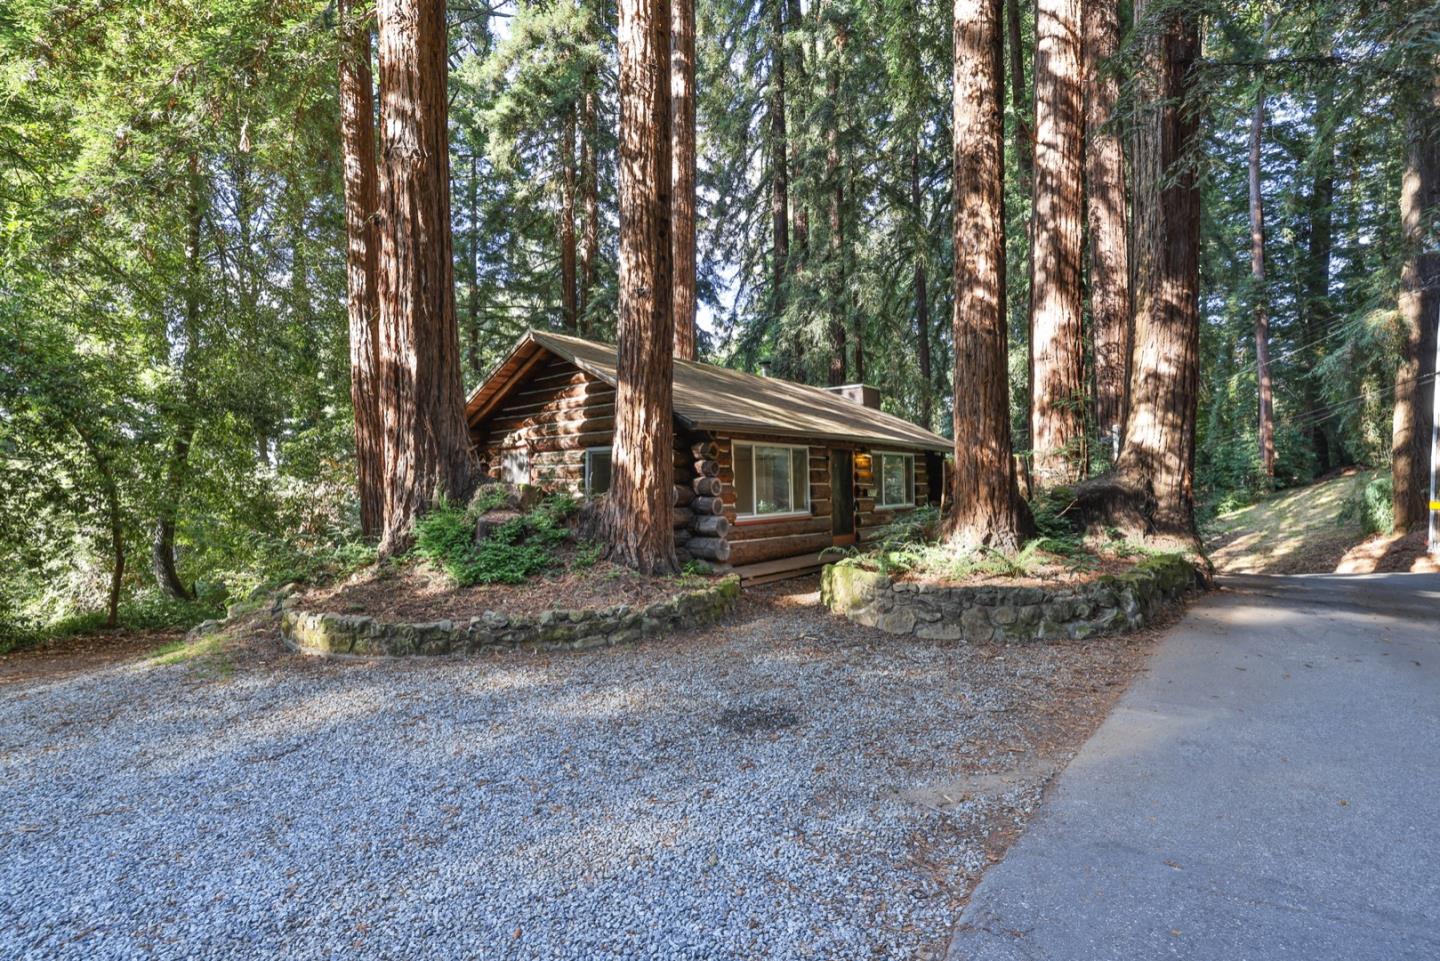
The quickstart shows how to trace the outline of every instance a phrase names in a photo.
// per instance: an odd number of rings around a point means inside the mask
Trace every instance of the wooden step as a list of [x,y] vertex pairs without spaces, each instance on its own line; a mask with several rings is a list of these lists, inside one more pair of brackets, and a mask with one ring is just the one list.
[[732,571],[740,575],[742,585],[756,585],[810,574],[827,564],[839,559],[836,555],[822,560],[820,551],[737,566]]

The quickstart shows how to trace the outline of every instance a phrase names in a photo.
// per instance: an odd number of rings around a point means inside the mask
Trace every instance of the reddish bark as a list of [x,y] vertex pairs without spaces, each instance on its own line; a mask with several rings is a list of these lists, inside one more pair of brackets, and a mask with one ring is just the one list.
[[670,47],[670,0],[621,0],[619,7],[619,174],[620,260],[616,415],[609,508],[604,520],[608,556],[647,574],[677,570],[672,524],[673,456],[672,395],[674,329],[671,295],[671,186],[670,72],[666,68]]
[[[1198,255],[1200,247],[1200,192],[1191,154],[1199,137],[1198,115],[1187,99],[1193,83],[1193,67],[1200,50],[1197,14],[1162,6],[1154,34],[1144,43],[1137,77],[1141,79],[1140,108],[1134,143],[1135,312],[1129,413],[1115,477],[1146,505],[1138,513],[1144,524],[1125,523],[1133,532],[1198,546],[1193,517],[1193,482],[1199,367]],[[1144,16],[1152,0],[1137,5],[1137,20]]]
[[1131,332],[1131,299],[1129,269],[1129,245],[1125,159],[1120,133],[1112,126],[1120,91],[1120,80],[1106,64],[1119,48],[1121,35],[1117,0],[1088,0],[1084,14],[1084,41],[1087,214],[1091,319],[1094,365],[1094,415],[1097,432],[1110,440],[1112,458],[1116,455],[1124,420],[1128,387]]
[[378,265],[380,392],[384,428],[385,522],[380,548],[382,556],[401,552],[411,545],[415,521],[437,497],[464,498],[470,486],[472,461],[466,425],[454,298],[447,126],[447,41],[444,3],[425,0],[379,0],[377,5],[381,109],[380,252]]
[[345,198],[347,306],[352,401],[361,528],[365,538],[379,538],[384,522],[383,424],[380,411],[379,388],[377,264],[379,249],[378,200],[370,45],[370,17],[356,15],[352,0],[342,0],[339,7],[341,50],[339,82],[343,176]]
[[1031,271],[1031,411],[1033,468],[1035,480],[1043,486],[1074,483],[1086,473],[1085,391],[1081,277],[1084,206],[1083,180],[1084,118],[1081,73],[1081,0],[1041,0],[1037,3],[1035,84],[1036,100]]
[[1011,449],[1005,299],[1005,265],[1001,15],[1003,0],[954,0],[953,148],[954,168],[954,409],[955,466],[948,498],[951,508],[944,527],[948,542],[962,550],[984,545],[1010,550],[1017,548],[1028,526],[1028,517],[1018,496]]

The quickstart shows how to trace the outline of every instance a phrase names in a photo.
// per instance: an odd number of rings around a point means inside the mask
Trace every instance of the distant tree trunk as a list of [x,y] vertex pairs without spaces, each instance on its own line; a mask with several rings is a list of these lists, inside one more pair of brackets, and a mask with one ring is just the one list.
[[1029,186],[1033,176],[1034,135],[1027,119],[1029,108],[1025,75],[1020,0],[1005,0],[1008,38],[1008,48],[1011,77],[1010,89],[1013,109],[1016,120],[1016,155],[1022,182]]
[[1036,26],[1036,144],[1034,170],[1031,272],[1032,436],[1033,468],[1037,481],[1044,486],[1077,482],[1086,474],[1086,451],[1082,273],[1084,205],[1084,118],[1081,61],[1081,0],[1038,0]]
[[447,40],[444,3],[415,0],[381,0],[377,3],[382,124],[380,196],[382,217],[378,277],[382,412],[384,420],[385,524],[380,547],[382,557],[405,551],[412,541],[414,523],[436,497],[464,498],[470,489],[472,456],[465,418],[454,295],[447,137]]
[[784,294],[789,258],[789,191],[788,174],[784,31],[784,0],[770,0],[771,10],[771,77],[769,97],[771,180],[772,256],[772,319],[778,325],[784,310]]
[[676,358],[695,361],[697,352],[696,309],[696,185],[695,0],[672,0],[670,76],[672,102],[670,106],[673,145],[671,210],[672,214],[673,290],[672,307]]
[[670,0],[620,0],[618,39],[619,58],[620,142],[619,184],[620,250],[617,387],[613,464],[605,540],[610,558],[645,573],[665,573],[677,570],[672,525],[673,461],[672,388],[674,331],[671,296],[671,239],[670,74],[666,67],[670,46]]
[[174,408],[174,431],[165,467],[162,491],[151,551],[152,571],[158,587],[165,593],[177,599],[193,599],[193,595],[179,576],[175,555],[175,540],[179,504],[189,477],[189,457],[196,429],[196,354],[198,349],[203,273],[202,257],[203,185],[197,153],[192,152],[189,161],[186,250],[186,274],[181,336],[183,342],[176,349],[179,359],[179,389]]
[[1396,379],[1392,434],[1393,520],[1395,532],[1403,532],[1426,522],[1431,451],[1431,422],[1435,369],[1435,342],[1440,304],[1440,254],[1429,241],[1429,232],[1440,209],[1440,76],[1433,72],[1426,79],[1426,88],[1413,96],[1407,121],[1407,156],[1400,198],[1402,234],[1407,250],[1401,274],[1398,306],[1405,338]]
[[1162,20],[1144,44],[1136,76],[1142,84],[1134,150],[1135,312],[1130,408],[1115,475],[1143,502],[1122,524],[1132,532],[1198,547],[1193,511],[1193,482],[1199,362],[1198,256],[1200,245],[1200,195],[1195,167],[1186,161],[1199,142],[1198,110],[1191,96],[1193,67],[1200,50],[1197,13],[1161,6],[1160,0],[1144,0],[1135,7],[1138,23],[1153,2]]
[[578,329],[578,298],[576,265],[577,261],[575,212],[576,196],[576,174],[575,151],[576,118],[574,109],[569,109],[562,121],[561,151],[561,208],[560,231],[562,303],[562,319],[565,330],[573,335]]
[[1010,433],[1005,296],[1005,233],[1003,135],[1002,0],[954,0],[953,147],[954,185],[954,446],[955,467],[949,493],[950,511],[945,523],[946,540],[958,551],[983,545],[1005,550],[1017,549],[1029,526],[1028,514],[1018,496]]
[[126,563],[123,515],[121,507],[119,489],[110,459],[104,448],[77,422],[72,421],[72,425],[95,465],[100,481],[100,490],[104,500],[110,536],[112,567],[107,599],[107,614],[105,627],[113,629],[118,626],[118,607],[123,585]]
[[[809,212],[802,193],[801,197],[790,202],[792,231],[791,236],[797,257],[803,259],[808,246],[809,232]],[[794,105],[797,90],[803,97],[807,82],[803,43],[790,43],[793,59],[790,66],[790,84],[787,90],[787,105]],[[801,140],[804,124],[803,112],[799,123],[787,117],[787,130],[789,142],[789,152],[788,179],[793,181],[800,176],[800,164],[803,147]],[[799,30],[804,20],[799,0],[786,0],[786,36],[791,31]],[[786,112],[793,114],[797,111],[793,107]]]
[[588,71],[582,103],[581,200],[584,219],[580,275],[580,334],[588,334],[590,322],[590,306],[593,299],[599,252],[599,213],[597,171],[597,145],[598,133],[596,80],[593,69]]
[[[1333,225],[1332,208],[1334,196],[1333,138],[1323,130],[1317,135],[1324,139],[1313,153],[1315,165],[1305,221],[1306,241],[1306,257],[1303,288],[1299,311],[1307,342],[1317,346],[1332,320],[1329,288],[1333,246]],[[1333,414],[1318,419],[1309,429],[1318,474],[1324,475],[1335,465],[1343,462],[1343,453],[1332,444]],[[1313,366],[1320,358],[1320,352],[1313,347],[1306,359],[1312,370],[1303,380],[1305,410],[1319,410],[1325,405],[1318,379],[1313,374]],[[1317,100],[1316,118],[1324,118],[1331,113],[1333,99],[1327,84]]]
[[370,16],[356,16],[352,0],[342,0],[339,9],[342,53],[339,72],[342,162],[345,200],[347,308],[349,336],[351,388],[357,468],[357,488],[362,534],[368,539],[378,538],[384,529],[384,426],[380,409],[379,383],[377,263],[379,252],[378,194],[375,149],[374,109],[370,55]]
[[1127,202],[1124,152],[1119,131],[1113,128],[1120,87],[1119,79],[1105,66],[1119,48],[1121,34],[1117,0],[1087,0],[1084,15],[1086,166],[1089,270],[1095,389],[1094,414],[1097,431],[1111,440],[1110,459],[1116,455],[1125,414],[1128,387],[1131,329]]
[[925,221],[920,183],[920,152],[919,131],[917,127],[911,144],[910,171],[910,198],[915,227],[914,297],[915,301],[917,341],[917,357],[922,387],[920,401],[922,426],[933,430],[933,381],[928,306],[928,283],[923,249]]
[[843,211],[844,189],[840,173],[839,114],[839,61],[843,56],[845,33],[843,27],[835,23],[832,41],[836,52],[827,68],[826,93],[830,108],[826,134],[826,180],[828,199],[829,248],[827,255],[827,276],[825,296],[827,301],[832,354],[829,367],[828,382],[833,387],[847,381],[845,306],[845,288],[846,284]]
[[478,383],[485,373],[480,352],[479,270],[478,266],[480,237],[478,191],[479,155],[472,152],[470,159],[470,177],[467,186],[468,214],[468,235],[466,247],[467,304],[467,338],[466,365],[472,381]]
[[1258,393],[1258,437],[1261,466],[1266,478],[1273,480],[1275,472],[1275,455],[1272,388],[1269,355],[1269,334],[1265,266],[1265,242],[1261,179],[1261,151],[1265,117],[1265,95],[1262,87],[1257,90],[1256,103],[1252,120],[1249,145],[1249,210],[1251,253],[1251,269],[1255,300],[1253,307],[1257,367],[1256,374]]

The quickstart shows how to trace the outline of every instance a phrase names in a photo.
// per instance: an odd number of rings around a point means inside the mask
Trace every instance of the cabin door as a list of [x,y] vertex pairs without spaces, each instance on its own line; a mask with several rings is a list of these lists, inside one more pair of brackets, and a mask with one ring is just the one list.
[[853,451],[846,449],[830,449],[829,454],[833,545],[850,545],[856,540],[855,529],[853,465]]

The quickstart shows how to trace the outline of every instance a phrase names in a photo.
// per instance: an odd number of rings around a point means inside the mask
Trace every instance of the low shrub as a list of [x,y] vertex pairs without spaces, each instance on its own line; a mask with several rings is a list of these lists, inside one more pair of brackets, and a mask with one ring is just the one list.
[[[519,515],[496,526],[480,541],[475,538],[475,503],[466,511],[442,499],[417,523],[415,553],[438,565],[460,586],[501,583],[519,584],[556,563],[555,548],[569,537],[568,522],[577,509],[577,502],[566,494],[549,496],[528,513]],[[494,506],[504,504],[503,496]]]
[[1358,523],[1366,535],[1390,530],[1393,523],[1393,477],[1385,472],[1379,472],[1370,478],[1347,499],[1341,509],[1340,520],[1349,523]]

